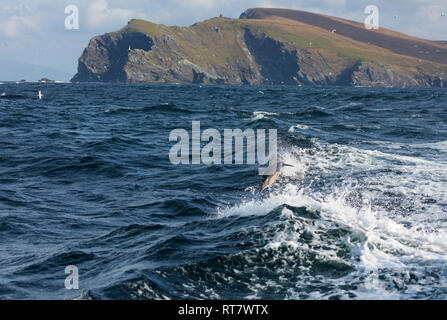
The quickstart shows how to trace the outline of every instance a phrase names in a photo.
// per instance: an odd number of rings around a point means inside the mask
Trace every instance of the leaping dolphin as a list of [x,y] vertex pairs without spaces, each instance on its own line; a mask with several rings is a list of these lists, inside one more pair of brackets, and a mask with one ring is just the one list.
[[279,167],[274,174],[270,175],[263,175],[262,178],[262,186],[260,190],[260,194],[261,193],[267,188],[269,188],[276,182],[280,175],[281,171],[282,168],[286,166],[293,167],[295,167],[293,165],[282,163],[280,163]]

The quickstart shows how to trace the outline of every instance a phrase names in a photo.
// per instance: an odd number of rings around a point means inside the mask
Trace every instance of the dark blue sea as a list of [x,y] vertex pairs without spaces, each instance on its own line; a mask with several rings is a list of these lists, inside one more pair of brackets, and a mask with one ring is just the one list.
[[[411,299],[447,299],[447,89],[264,86],[260,87],[238,86],[4,83],[0,87],[0,139],[0,299]],[[169,141],[169,133],[178,127],[191,131],[191,121],[201,121],[201,129],[278,129],[278,154],[282,160],[295,166],[284,168],[278,184],[260,196],[259,189],[261,182],[257,165],[173,165],[169,160],[169,152],[174,143]],[[66,266],[75,266],[79,273],[79,289],[66,289]],[[39,89],[44,95],[40,101],[37,96]]]

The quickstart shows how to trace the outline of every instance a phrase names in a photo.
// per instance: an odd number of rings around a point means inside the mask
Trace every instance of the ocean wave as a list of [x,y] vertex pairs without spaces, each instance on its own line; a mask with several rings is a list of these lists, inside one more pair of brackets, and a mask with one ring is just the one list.
[[[311,295],[304,294],[302,290],[291,289],[289,298],[329,298],[333,296],[349,298],[387,298],[418,297],[424,292],[427,296],[433,295],[435,280],[429,280],[425,283],[413,283],[415,278],[428,278],[428,269],[447,274],[447,227],[442,217],[445,213],[447,194],[440,190],[447,190],[445,175],[446,170],[440,170],[439,164],[422,159],[348,147],[320,145],[321,150],[310,154],[304,150],[296,150],[282,156],[297,167],[284,170],[284,186],[263,199],[257,196],[236,205],[218,209],[215,219],[236,216],[266,215],[281,208],[280,220],[288,221],[274,235],[264,234],[270,238],[265,246],[265,250],[290,250],[294,251],[311,250],[316,255],[328,258],[333,264],[356,270],[342,277],[335,288],[324,293],[315,289]],[[342,177],[343,183],[335,183],[326,188],[314,189],[313,184],[322,178],[312,174],[316,170],[327,179],[332,171],[347,170],[351,173]],[[387,206],[392,199],[386,195],[392,189],[399,190],[398,197],[410,202],[407,208],[401,203],[400,207],[392,208]],[[379,176],[354,178],[353,171],[361,169],[371,172],[380,168],[387,169]],[[348,291],[337,288],[342,282],[357,283]],[[319,218],[303,220],[301,216],[302,211]],[[261,287],[254,298],[266,298]],[[336,235],[335,245],[331,247],[329,239],[331,234]],[[344,247],[348,253],[344,259],[340,258],[340,252]],[[443,280],[435,286],[445,288],[447,283]],[[284,268],[288,269],[292,262],[288,260]],[[411,215],[406,215],[407,210],[416,211]],[[436,199],[427,203],[425,197]],[[313,182],[306,179],[307,175],[312,176]],[[399,174],[392,170],[399,167]],[[426,180],[430,185],[419,183]],[[375,201],[382,196],[384,201]],[[301,286],[307,282],[300,280]],[[423,181],[425,175],[430,176]],[[400,284],[393,285],[393,281]]]
[[[6,84],[4,91],[26,95],[31,99],[0,99],[0,139],[5,152],[0,152],[0,233],[2,248],[0,259],[0,298],[62,299],[262,299],[445,299],[447,290],[447,218],[447,175],[445,116],[445,89],[405,89],[269,86],[264,87],[236,86],[191,86],[100,84],[73,84],[47,85],[42,102],[36,98],[36,84],[22,84],[19,91]],[[191,121],[199,121],[207,128],[277,128],[279,160],[295,166],[283,169],[278,185],[260,195],[257,165],[174,165],[169,162],[169,130],[176,128],[190,129]],[[80,290],[66,290],[64,267],[74,263],[80,271]]]
[[192,111],[167,103],[163,103],[165,104],[160,104],[135,108],[125,107],[116,107],[112,109],[107,109],[103,112],[108,113],[114,114],[125,113],[140,113],[155,112],[159,112],[186,113],[192,113]]

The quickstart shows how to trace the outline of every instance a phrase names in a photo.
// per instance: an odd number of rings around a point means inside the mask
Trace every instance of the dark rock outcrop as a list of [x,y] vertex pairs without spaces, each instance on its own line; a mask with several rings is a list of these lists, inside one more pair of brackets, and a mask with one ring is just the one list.
[[127,76],[124,67],[128,63],[129,53],[133,50],[138,50],[147,51],[151,50],[153,43],[152,39],[148,36],[142,33],[110,33],[103,36],[98,36],[92,39],[79,60],[78,72],[71,81],[93,81],[116,82],[127,82]]

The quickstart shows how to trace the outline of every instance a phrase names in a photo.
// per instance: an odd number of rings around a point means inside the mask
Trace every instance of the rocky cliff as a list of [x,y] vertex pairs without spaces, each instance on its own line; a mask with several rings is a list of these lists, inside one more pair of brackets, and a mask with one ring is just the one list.
[[367,31],[361,23],[300,11],[280,9],[249,9],[241,15],[240,19],[215,18],[186,27],[166,26],[140,20],[132,20],[121,30],[92,38],[79,60],[78,72],[71,81],[76,82],[95,81],[104,82],[152,83],[261,84],[334,85],[447,87],[447,47],[443,43],[415,38],[385,29]]

